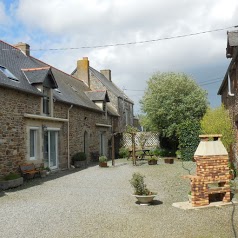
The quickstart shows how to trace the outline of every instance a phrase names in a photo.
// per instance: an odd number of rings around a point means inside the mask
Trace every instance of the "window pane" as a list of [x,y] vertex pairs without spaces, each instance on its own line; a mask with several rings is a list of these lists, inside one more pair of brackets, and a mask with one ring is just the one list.
[[45,114],[49,114],[49,97],[44,97],[43,100],[43,113]]
[[36,130],[30,130],[30,157],[33,158],[35,157],[35,150],[36,142],[35,144],[36,140],[35,142],[36,136]]
[[2,66],[0,66],[0,71],[2,71],[5,75],[6,76],[11,79],[17,81],[19,81],[9,70]]

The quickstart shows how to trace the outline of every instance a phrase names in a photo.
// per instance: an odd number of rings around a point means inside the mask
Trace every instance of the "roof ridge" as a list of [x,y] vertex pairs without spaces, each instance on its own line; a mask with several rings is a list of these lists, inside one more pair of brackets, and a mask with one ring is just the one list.
[[30,57],[41,62],[42,63],[47,65],[52,68],[53,68],[58,71],[64,74],[73,78],[82,82],[86,85],[84,81],[78,78],[74,77],[74,76],[63,71],[53,66],[48,64],[41,60],[32,56],[28,56]]
[[50,67],[42,67],[38,68],[32,68],[20,69],[23,71],[34,71],[41,70],[50,69]]

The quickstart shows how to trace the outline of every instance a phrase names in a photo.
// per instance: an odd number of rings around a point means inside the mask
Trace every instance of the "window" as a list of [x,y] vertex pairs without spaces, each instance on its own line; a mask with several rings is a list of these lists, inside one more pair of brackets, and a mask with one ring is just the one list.
[[10,79],[11,79],[15,81],[19,81],[8,69],[3,66],[0,65],[0,70],[3,74],[4,72],[4,75]]
[[50,113],[50,89],[45,87],[43,87],[43,95],[44,93],[43,102],[43,113],[47,115],[51,114]]
[[37,149],[36,150],[37,142],[37,130],[35,129],[30,129],[30,160],[34,160],[36,159],[36,155]]

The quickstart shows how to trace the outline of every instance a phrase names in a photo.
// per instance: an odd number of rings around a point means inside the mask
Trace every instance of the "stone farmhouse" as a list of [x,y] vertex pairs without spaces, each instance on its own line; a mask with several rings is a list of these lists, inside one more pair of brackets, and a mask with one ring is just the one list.
[[107,91],[110,99],[110,103],[109,101],[106,107],[116,113],[114,114],[120,116],[116,118],[113,123],[115,136],[114,144],[116,153],[118,152],[122,138],[122,134],[125,130],[127,125],[131,125],[135,124],[135,118],[133,112],[133,108],[134,104],[132,100],[126,96],[122,90],[120,89],[113,83],[110,69],[106,69],[98,71],[92,67],[90,65],[88,58],[84,57],[83,59],[77,61],[77,65],[75,69],[72,73],[72,75],[84,81],[89,88],[94,91]]
[[[8,44],[0,40],[0,174],[4,175],[12,171],[18,171],[19,165],[27,162],[38,164],[42,163],[54,170],[70,168],[71,160],[71,156],[75,153],[81,151],[86,153],[88,163],[92,159],[94,154],[105,155],[111,158],[115,154],[112,143],[114,136],[122,132],[120,125],[123,102],[115,108],[111,102],[114,99],[111,93],[106,87],[95,90],[89,85],[85,84],[84,79],[70,75],[35,58],[30,55],[30,46],[24,43],[20,43],[14,46]],[[130,116],[133,117],[133,107],[131,107]],[[126,104],[129,100],[125,100],[125,108]]]
[[[221,95],[221,100],[224,105],[229,111],[230,115],[232,118],[234,127],[236,131],[237,142],[238,140],[238,31],[233,31],[231,32],[227,32],[227,40],[226,57],[231,59],[231,61],[228,67],[222,83],[218,91],[218,95]],[[237,162],[238,154],[238,149],[237,145],[236,145],[233,151]]]

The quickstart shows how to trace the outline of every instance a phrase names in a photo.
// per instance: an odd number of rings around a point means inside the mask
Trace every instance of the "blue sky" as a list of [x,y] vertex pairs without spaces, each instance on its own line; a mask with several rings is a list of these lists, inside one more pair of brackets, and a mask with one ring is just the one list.
[[[119,0],[92,0],[88,1],[78,0],[17,0],[0,0],[0,30],[1,40],[11,44],[26,42],[31,46],[31,55],[40,59],[68,73],[72,72],[76,66],[77,60],[88,56],[91,66],[98,70],[103,69],[112,69],[112,79],[135,102],[135,114],[140,113],[139,101],[143,95],[146,87],[146,82],[155,71],[167,72],[165,71],[183,72],[193,77],[201,87],[208,91],[208,98],[212,107],[220,105],[220,96],[216,95],[230,60],[225,57],[227,34],[227,30],[235,30],[235,28],[227,28],[238,24],[238,2],[234,0],[184,0],[174,4],[174,0]],[[167,37],[191,34],[216,29],[225,29],[220,31],[193,36],[140,44],[99,48],[81,48],[87,46],[92,46],[158,39]],[[53,49],[68,48],[65,50],[48,50]],[[72,47],[79,48],[74,50],[67,49]]]

